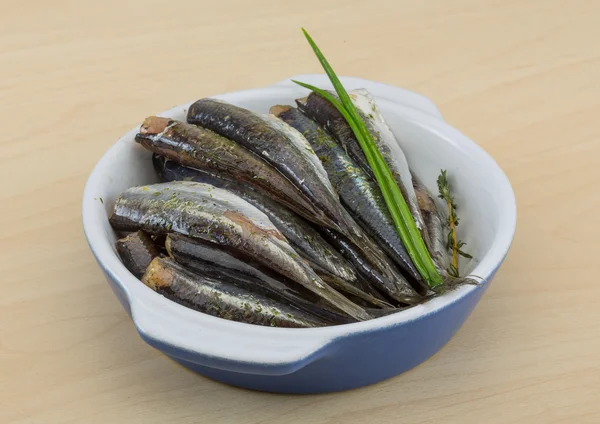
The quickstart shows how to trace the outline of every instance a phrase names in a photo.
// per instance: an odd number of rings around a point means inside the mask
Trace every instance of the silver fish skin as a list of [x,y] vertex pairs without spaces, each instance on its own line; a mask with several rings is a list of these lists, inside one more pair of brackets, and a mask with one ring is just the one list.
[[425,226],[421,215],[413,185],[412,176],[405,153],[403,151],[400,143],[385,120],[374,99],[366,89],[352,90],[348,93],[353,103],[361,114],[366,124],[368,130],[390,170],[408,205],[417,227],[421,232],[426,234]]
[[328,272],[321,269],[316,265],[311,264],[316,273],[320,276],[322,280],[337,290],[342,293],[351,295],[366,302],[371,306],[375,306],[379,308],[394,308],[394,306],[388,302],[351,284]]
[[[371,178],[375,180],[374,174],[351,128],[338,110],[328,100],[313,92],[309,96],[300,99],[296,99],[296,103],[299,109],[306,115],[318,123],[330,133],[340,144],[356,164]],[[337,96],[334,92],[332,95]]]
[[265,214],[241,198],[227,191],[207,184],[185,181],[178,181],[131,188],[122,193],[116,201],[110,219],[111,225],[117,230],[142,230],[152,233],[163,233],[174,232],[214,243],[252,257],[258,263],[270,268],[325,299],[333,305],[357,320],[369,320],[369,314],[323,282],[318,276],[292,248],[281,233],[269,220]]
[[[389,260],[387,256],[366,234],[362,234],[363,243],[359,245],[352,243],[354,253],[349,261],[326,241],[305,222],[286,209],[271,201],[255,191],[231,181],[195,169],[184,167],[173,162],[157,157],[153,159],[155,168],[161,179],[168,181],[196,181],[212,185],[232,192],[250,203],[266,214],[274,225],[278,228],[298,253],[303,257],[311,262],[312,266],[316,265],[351,284],[365,292],[369,292],[365,285],[369,287],[371,283],[365,283],[364,278],[370,278],[374,275],[378,276],[377,282],[384,282],[389,286],[393,286],[397,280],[401,286],[406,280]],[[354,261],[358,261],[361,267],[354,267]],[[359,261],[354,255],[360,255]],[[370,272],[365,273],[368,267]],[[400,287],[396,292],[402,291]]]
[[422,182],[415,176],[413,176],[413,185],[417,198],[418,203],[427,232],[428,237],[424,240],[427,246],[437,270],[443,275],[447,275],[450,263],[450,254],[447,247],[447,236],[448,230],[446,224],[447,220],[443,218],[438,209],[434,199]]
[[193,167],[207,172],[214,173],[242,184],[248,185],[272,198],[310,220],[321,225],[328,225],[330,221],[301,191],[279,172],[259,157],[236,143],[207,129],[193,125],[160,117],[153,116],[146,118],[135,138],[144,148],[175,161],[183,165]]
[[352,222],[348,222],[333,188],[327,179],[327,175],[309,144],[300,133],[281,121],[270,115],[261,115],[246,109],[216,99],[206,98],[194,102],[188,110],[187,121],[213,131],[236,142],[265,160],[302,191],[318,210],[322,211],[331,221],[328,227],[340,232],[356,242],[360,241],[360,235],[356,232]]
[[[395,180],[407,203],[417,227],[424,237],[425,229],[412,184],[412,178],[406,157],[399,142],[387,124],[374,99],[365,89],[357,89],[348,91],[349,96],[361,115],[370,134],[388,166],[392,172]],[[331,103],[316,93],[311,93],[308,97],[296,100],[300,110],[325,127],[345,149],[356,163],[375,181],[374,175],[363,152],[352,130],[343,117]],[[337,97],[336,92],[330,92],[333,96]]]
[[[338,194],[342,203],[358,222],[378,243],[407,275],[416,282],[422,279],[412,262],[399,236],[379,188],[376,183],[365,174],[362,169],[355,164],[343,148],[317,123],[295,108],[287,106],[276,106],[270,111],[302,133],[322,162],[331,182]],[[410,283],[406,281],[398,284]]]
[[197,274],[190,271],[169,258],[161,258],[157,257],[151,262],[142,279],[146,285],[169,299],[192,309],[221,318],[252,324],[267,326],[299,328],[306,328],[324,326],[328,323],[295,308],[272,300],[259,294],[250,292],[230,284],[226,281]]
[[269,219],[281,232],[290,243],[296,252],[342,279],[351,283],[357,281],[357,275],[353,267],[336,251],[322,237],[309,223],[289,209],[281,205],[257,191],[230,180],[225,179],[160,158],[154,158],[154,166],[163,181],[180,181],[185,180],[206,183],[229,191],[239,196],[266,214]]
[[[463,277],[454,277],[448,272],[451,262],[451,252],[447,245],[449,228],[447,219],[437,205],[433,196],[418,177],[413,174],[413,184],[426,230],[426,236],[424,239],[428,250],[432,258],[434,265],[444,280],[444,284],[439,292],[456,287],[464,285],[478,285],[479,281],[469,276]],[[428,295],[432,296],[436,294],[434,291],[429,291]]]
[[365,258],[360,247],[354,244],[342,235],[324,227],[320,229],[325,239],[341,253],[357,270],[363,277],[367,281],[383,293],[400,303],[412,305],[422,302],[422,297],[408,284],[397,284],[398,278],[402,278],[395,274],[389,275],[390,268],[382,270],[383,269],[368,262]]
[[301,286],[272,271],[248,262],[236,257],[215,245],[178,234],[169,234],[166,239],[165,246],[168,253],[176,262],[198,274],[226,281],[240,288],[263,295],[281,303],[290,305],[322,319],[332,324],[342,324],[355,321],[344,314],[334,312],[320,305],[318,296]]

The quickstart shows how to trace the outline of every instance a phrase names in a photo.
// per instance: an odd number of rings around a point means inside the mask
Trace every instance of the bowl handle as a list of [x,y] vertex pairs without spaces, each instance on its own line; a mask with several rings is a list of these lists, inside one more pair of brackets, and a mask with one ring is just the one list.
[[[283,375],[291,373],[305,366],[325,354],[327,346],[333,341],[332,330],[339,332],[335,327],[308,330],[276,328],[253,326],[252,332],[248,332],[249,325],[225,320],[191,310],[154,293],[146,293],[143,297],[130,293],[132,318],[140,335],[147,343],[170,356],[204,366],[238,372],[268,375]],[[148,288],[138,284],[135,291]]]
[[[340,80],[346,89],[349,90],[360,88],[366,88],[374,97],[385,99],[417,110],[425,113],[437,119],[443,120],[442,114],[434,103],[428,98],[415,92],[405,89],[385,84],[359,78],[341,76]],[[291,81],[296,80],[327,89],[334,89],[325,74],[304,74],[291,77],[274,84],[276,86],[291,86],[301,88]]]

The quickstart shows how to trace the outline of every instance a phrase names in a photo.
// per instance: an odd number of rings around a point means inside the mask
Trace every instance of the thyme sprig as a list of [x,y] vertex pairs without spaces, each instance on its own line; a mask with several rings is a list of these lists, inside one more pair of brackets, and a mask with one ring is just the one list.
[[458,278],[459,274],[458,255],[471,259],[471,255],[463,251],[461,248],[467,244],[463,241],[458,239],[456,227],[459,225],[459,219],[456,213],[457,206],[451,193],[451,188],[447,176],[447,170],[441,170],[441,173],[438,178],[437,182],[439,193],[439,197],[446,203],[448,211],[448,224],[449,230],[447,238],[447,249],[452,251],[452,260],[448,270],[449,275]]

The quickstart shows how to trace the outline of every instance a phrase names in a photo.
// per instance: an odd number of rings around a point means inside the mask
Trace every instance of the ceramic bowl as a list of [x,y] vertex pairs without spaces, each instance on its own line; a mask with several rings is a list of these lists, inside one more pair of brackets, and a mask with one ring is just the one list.
[[[389,316],[353,324],[312,329],[289,329],[264,327],[229,321],[188,309],[157,294],[139,281],[121,264],[114,247],[116,236],[108,222],[108,215],[117,196],[128,187],[156,182],[150,154],[133,141],[138,128],[130,130],[108,150],[95,167],[86,185],[83,201],[83,226],[91,250],[118,299],[129,314],[140,335],[147,343],[190,369],[216,380],[238,386],[265,391],[293,393],[312,393],[338,391],[368,385],[397,375],[423,362],[443,347],[463,324],[489,285],[508,252],[515,231],[516,219],[515,198],[508,179],[493,159],[472,141],[446,123],[433,103],[421,95],[379,83],[355,78],[340,78],[347,89],[367,88],[376,99],[384,116],[401,143],[413,170],[431,191],[437,194],[436,179],[442,169],[447,169],[454,187],[462,224],[459,228],[475,260],[460,266],[483,279],[482,285],[461,287],[423,304]],[[224,94],[216,97],[265,114],[273,104],[293,104],[294,99],[305,96],[307,91],[287,80],[267,87]],[[325,88],[331,88],[325,75],[301,75],[292,78]],[[188,103],[163,112],[162,116],[185,120]]]

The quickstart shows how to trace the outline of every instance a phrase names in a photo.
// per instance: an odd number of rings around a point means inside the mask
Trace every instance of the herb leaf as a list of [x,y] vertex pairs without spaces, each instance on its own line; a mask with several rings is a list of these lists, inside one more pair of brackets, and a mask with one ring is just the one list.
[[471,259],[472,256],[460,249],[467,244],[466,243],[458,239],[456,227],[459,223],[459,219],[456,214],[456,205],[451,194],[451,189],[447,177],[447,171],[442,169],[440,175],[437,180],[439,195],[438,197],[445,201],[448,209],[448,225],[450,230],[448,234],[447,249],[452,251],[452,263],[448,271],[451,276],[459,278],[458,261],[458,255]]

